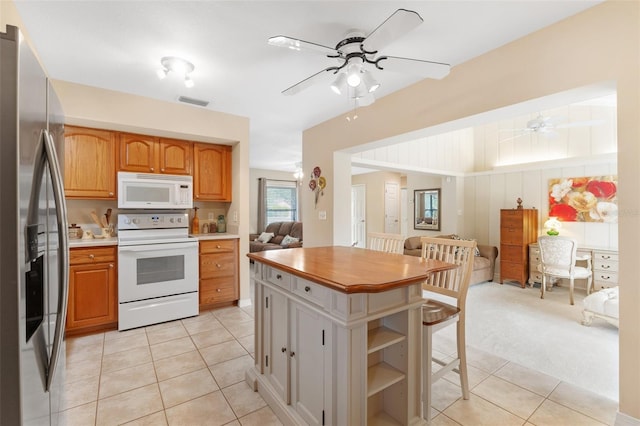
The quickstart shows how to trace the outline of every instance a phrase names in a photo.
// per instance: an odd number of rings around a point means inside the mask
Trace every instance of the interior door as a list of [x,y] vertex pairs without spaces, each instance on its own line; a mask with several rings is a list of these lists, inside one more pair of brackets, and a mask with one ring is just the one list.
[[400,234],[399,202],[399,184],[395,182],[385,182],[385,227],[385,233]]
[[366,186],[361,184],[359,185],[352,185],[351,194],[351,223],[352,227],[351,236],[352,245],[356,247],[366,248]]

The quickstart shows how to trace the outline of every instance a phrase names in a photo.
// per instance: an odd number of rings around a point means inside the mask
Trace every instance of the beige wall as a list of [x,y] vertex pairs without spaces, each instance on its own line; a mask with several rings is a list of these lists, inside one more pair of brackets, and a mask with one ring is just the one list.
[[[385,232],[385,183],[389,182],[393,183],[397,183],[399,188],[401,187],[401,178],[399,173],[387,172],[375,172],[356,175],[351,180],[352,185],[360,184],[365,185],[366,191],[365,215],[366,225],[366,232]],[[398,197],[398,211],[400,211],[400,197]]]
[[[333,228],[342,228],[350,215],[336,200],[343,200],[351,178],[343,157],[347,151],[356,152],[359,145],[438,125],[544,96],[598,83],[615,82],[618,95],[617,109],[620,228],[619,237],[621,281],[635,283],[637,257],[640,252],[640,198],[636,195],[640,183],[640,171],[637,167],[640,156],[640,69],[640,3],[635,1],[615,1],[611,0],[453,68],[450,75],[441,81],[425,80],[377,101],[372,106],[359,110],[359,120],[352,123],[337,117],[305,131],[303,137],[303,161],[305,170],[317,163],[333,180],[324,192],[323,207],[333,213],[323,222],[311,214],[304,214],[306,244],[313,245],[332,244],[336,238]],[[640,286],[628,285],[620,288],[620,416],[618,423],[626,416],[640,419],[640,338]],[[309,193],[303,199],[305,207],[314,205]]]

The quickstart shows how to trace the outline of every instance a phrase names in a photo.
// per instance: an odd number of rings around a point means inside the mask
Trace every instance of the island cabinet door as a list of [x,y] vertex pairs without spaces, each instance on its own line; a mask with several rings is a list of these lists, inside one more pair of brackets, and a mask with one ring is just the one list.
[[263,286],[264,290],[263,302],[265,327],[264,328],[265,347],[264,354],[264,374],[270,383],[285,403],[290,404],[290,389],[289,385],[290,381],[289,330],[288,300],[283,294]]
[[310,425],[316,425],[331,424],[330,414],[326,408],[325,389],[330,388],[330,379],[326,374],[330,366],[330,329],[331,323],[320,314],[292,301],[290,305],[291,321],[291,351],[289,355],[291,363],[291,404],[299,415]]

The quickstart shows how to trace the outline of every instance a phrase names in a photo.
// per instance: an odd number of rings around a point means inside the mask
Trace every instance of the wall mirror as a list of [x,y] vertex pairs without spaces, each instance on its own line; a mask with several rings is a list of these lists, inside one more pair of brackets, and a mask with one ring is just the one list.
[[414,190],[414,229],[419,230],[430,230],[439,231],[440,229],[441,218],[440,199],[440,188],[428,189]]

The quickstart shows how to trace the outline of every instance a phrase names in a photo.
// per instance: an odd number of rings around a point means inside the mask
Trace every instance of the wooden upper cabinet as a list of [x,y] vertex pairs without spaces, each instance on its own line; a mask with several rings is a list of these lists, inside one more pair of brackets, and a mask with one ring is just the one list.
[[197,201],[223,201],[230,202],[232,185],[231,176],[231,147],[224,145],[194,143],[193,147],[194,159],[194,171],[193,175],[194,185],[194,199]]
[[119,133],[119,170],[124,171],[148,173],[179,174],[190,175],[192,171],[192,143],[188,141],[160,138],[136,134]]
[[65,125],[65,132],[64,181],[65,195],[68,198],[116,199],[116,162],[117,140],[115,132]]
[[148,173],[159,173],[158,166],[159,159],[158,138],[149,136],[125,133],[119,133],[119,170],[124,171]]
[[160,138],[159,143],[159,163],[160,173],[173,174],[177,174],[192,175],[192,149],[193,144],[191,142],[172,139]]

